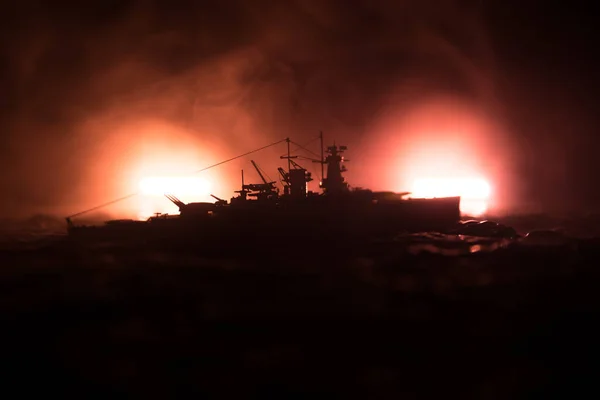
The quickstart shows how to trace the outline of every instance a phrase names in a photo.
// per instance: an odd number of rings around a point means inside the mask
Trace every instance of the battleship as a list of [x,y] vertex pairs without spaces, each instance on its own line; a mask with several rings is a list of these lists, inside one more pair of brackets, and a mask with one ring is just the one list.
[[[260,177],[259,183],[246,183],[243,169],[241,173],[241,187],[229,201],[211,195],[216,201],[184,203],[173,192],[164,195],[179,208],[179,213],[174,215],[158,213],[146,220],[110,220],[101,225],[76,225],[72,219],[76,214],[66,218],[69,238],[84,240],[104,240],[152,245],[166,244],[191,245],[195,248],[240,248],[246,244],[251,247],[269,241],[278,247],[284,243],[291,244],[300,252],[306,251],[312,241],[345,243],[404,232],[443,231],[455,227],[460,221],[460,196],[432,198],[413,198],[410,192],[378,191],[351,187],[344,176],[347,159],[343,156],[348,147],[335,144],[325,147],[322,132],[319,136],[320,144],[320,158],[303,158],[320,165],[321,179],[318,192],[308,191],[308,183],[313,180],[312,173],[300,164],[297,156],[291,154],[289,137],[271,145],[287,142],[287,154],[279,157],[287,163],[287,169],[278,167],[283,194],[275,182],[267,179],[255,161],[250,161]],[[235,157],[215,165],[239,158]]]

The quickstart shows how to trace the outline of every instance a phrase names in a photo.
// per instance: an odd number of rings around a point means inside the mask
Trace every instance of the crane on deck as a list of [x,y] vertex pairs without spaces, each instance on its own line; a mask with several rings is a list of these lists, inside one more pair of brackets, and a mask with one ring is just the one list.
[[248,196],[255,197],[259,200],[270,200],[278,197],[279,193],[278,189],[275,185],[277,181],[268,181],[255,161],[251,160],[252,165],[253,165],[261,179],[263,183],[245,184],[242,186],[242,190],[249,191]]

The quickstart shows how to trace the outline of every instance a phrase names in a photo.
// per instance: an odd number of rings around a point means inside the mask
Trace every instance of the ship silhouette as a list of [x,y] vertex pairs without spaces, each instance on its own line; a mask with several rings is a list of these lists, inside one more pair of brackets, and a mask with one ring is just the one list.
[[283,188],[282,194],[275,182],[267,179],[255,161],[251,161],[261,179],[260,183],[245,183],[243,170],[241,187],[229,201],[211,195],[216,202],[199,202],[185,203],[178,199],[176,192],[164,195],[179,208],[179,215],[157,214],[144,221],[128,220],[110,220],[99,226],[74,224],[67,216],[68,237],[81,240],[107,240],[116,243],[135,243],[150,245],[190,246],[195,249],[239,249],[260,246],[270,243],[276,246],[291,245],[298,253],[308,251],[308,246],[316,241],[343,244],[355,243],[359,240],[396,234],[400,232],[445,231],[454,228],[460,221],[460,196],[433,198],[410,198],[410,192],[374,191],[362,188],[352,188],[342,175],[346,171],[344,153],[348,147],[334,144],[324,148],[322,133],[320,137],[320,158],[308,160],[321,165],[320,192],[308,191],[308,183],[313,180],[311,173],[297,162],[290,152],[290,139],[282,140],[287,143],[287,155],[280,157],[287,162],[287,169],[278,168]]

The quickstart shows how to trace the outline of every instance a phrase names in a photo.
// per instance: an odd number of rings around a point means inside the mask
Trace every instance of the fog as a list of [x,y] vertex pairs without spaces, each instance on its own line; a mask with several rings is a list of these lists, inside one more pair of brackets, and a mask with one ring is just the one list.
[[[352,8],[344,1],[299,1],[277,2],[241,0],[208,4],[155,2],[110,2],[63,7],[21,2],[8,8],[2,30],[3,102],[1,117],[2,214],[13,215],[40,212],[70,214],[136,191],[136,178],[166,170],[190,172],[286,137],[302,143],[324,132],[327,140],[349,145],[348,181],[356,186],[401,190],[415,142],[425,147],[442,142],[459,152],[464,164],[485,172],[495,184],[498,209],[509,210],[524,206],[545,207],[538,198],[530,206],[527,188],[533,181],[566,182],[568,161],[559,143],[536,144],[520,135],[535,117],[518,119],[521,106],[510,102],[516,89],[491,37],[489,18],[481,2],[435,1],[435,7],[418,1],[391,2],[365,1]],[[218,196],[229,198],[239,182],[239,169],[250,168],[249,158],[209,172]],[[284,145],[252,157],[275,178]],[[537,160],[554,159],[552,166],[523,177],[522,168],[531,160],[534,152]],[[532,113],[542,116],[541,107],[531,107]]]

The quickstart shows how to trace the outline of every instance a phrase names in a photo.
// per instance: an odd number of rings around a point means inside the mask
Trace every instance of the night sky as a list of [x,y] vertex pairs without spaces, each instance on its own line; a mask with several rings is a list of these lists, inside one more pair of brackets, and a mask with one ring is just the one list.
[[[322,129],[350,142],[363,142],[393,93],[400,109],[433,93],[454,94],[486,109],[502,126],[509,148],[502,151],[507,173],[518,177],[518,185],[507,189],[525,201],[533,199],[548,209],[593,209],[600,199],[595,172],[600,166],[597,142],[598,48],[593,41],[595,16],[591,9],[569,3],[569,8],[544,2],[438,1],[236,1],[109,1],[77,3],[21,1],[3,5],[0,29],[0,180],[2,213],[49,210],[79,193],[75,189],[88,181],[81,167],[98,161],[95,153],[117,123],[148,114],[194,132],[219,146],[234,142],[243,150],[289,135],[296,138],[312,137]],[[240,110],[251,117],[235,122]]]

